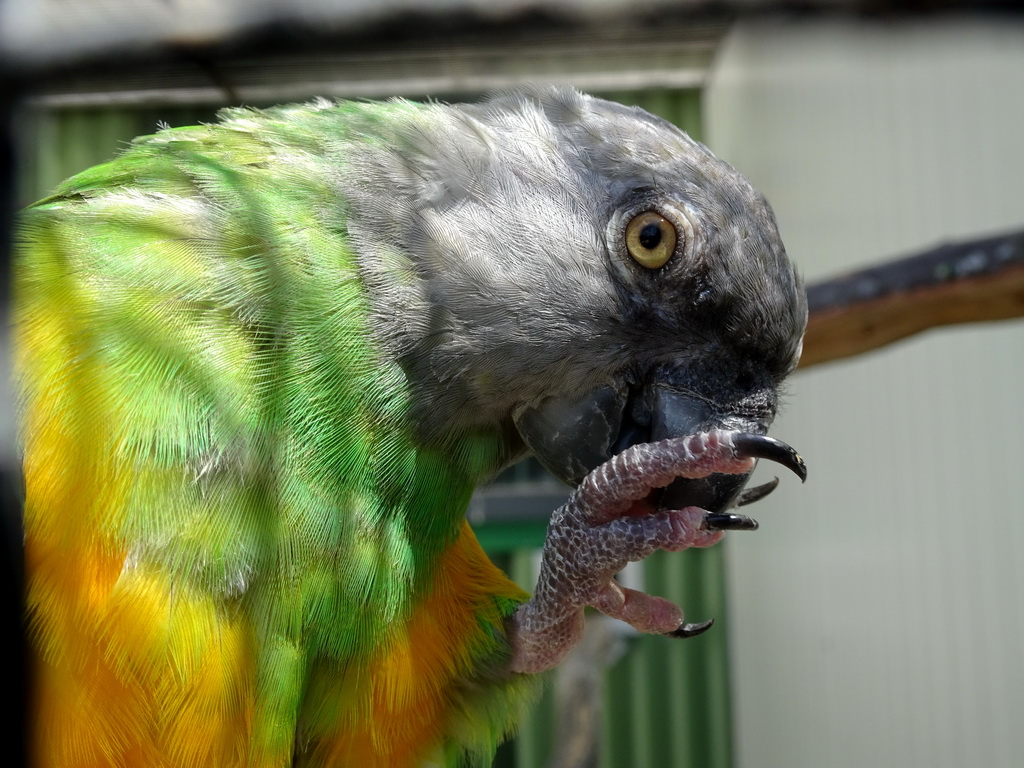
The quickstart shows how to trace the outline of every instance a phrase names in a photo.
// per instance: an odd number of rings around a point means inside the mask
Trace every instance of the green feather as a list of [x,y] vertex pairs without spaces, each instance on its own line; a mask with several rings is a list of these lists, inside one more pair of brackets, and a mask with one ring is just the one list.
[[[168,130],[136,140],[121,157],[75,176],[26,213],[21,229],[25,248],[16,288],[25,322],[58,310],[74,330],[76,347],[62,360],[34,360],[22,376],[27,403],[58,393],[67,419],[87,408],[107,429],[88,437],[111,462],[135,477],[122,513],[110,521],[112,535],[128,552],[131,566],[166,576],[177,590],[209,596],[224,616],[242,616],[254,632],[257,700],[253,736],[255,755],[290,755],[304,706],[310,732],[335,719],[346,704],[314,673],[351,665],[379,651],[387,631],[410,615],[433,578],[437,560],[456,538],[472,489],[504,461],[498,434],[482,431],[440,444],[424,444],[411,421],[408,373],[374,341],[367,292],[349,238],[335,180],[346,173],[345,156],[377,138],[376,128],[422,108],[399,101],[388,105],[314,105],[265,111],[227,110],[221,124]],[[511,701],[522,697],[522,683],[493,686],[502,705],[448,746],[453,761],[466,747],[486,755],[511,721]],[[482,627],[472,655],[499,659],[506,651],[499,627]],[[73,377],[81,362],[88,361],[89,381]],[[515,601],[499,601],[502,616],[514,611]]]

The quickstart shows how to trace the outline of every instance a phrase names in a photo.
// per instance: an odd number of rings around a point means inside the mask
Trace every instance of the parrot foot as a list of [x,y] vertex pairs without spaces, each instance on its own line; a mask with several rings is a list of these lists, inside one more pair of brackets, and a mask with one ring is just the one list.
[[670,601],[620,586],[613,577],[629,562],[641,560],[659,549],[670,551],[710,546],[721,540],[725,528],[750,528],[753,520],[737,514],[710,514],[695,506],[662,510],[655,505],[656,491],[678,478],[702,478],[714,473],[740,474],[752,471],[755,456],[778,461],[804,478],[803,460],[787,445],[771,438],[718,430],[710,432],[631,446],[589,473],[563,506],[556,510],[549,524],[537,586],[533,597],[510,616],[508,627],[512,656],[509,669],[514,672],[539,672],[553,667],[578,643],[583,631],[583,608],[589,605],[612,617],[623,620],[641,632],[690,637],[709,629],[711,623],[685,624],[682,610]]

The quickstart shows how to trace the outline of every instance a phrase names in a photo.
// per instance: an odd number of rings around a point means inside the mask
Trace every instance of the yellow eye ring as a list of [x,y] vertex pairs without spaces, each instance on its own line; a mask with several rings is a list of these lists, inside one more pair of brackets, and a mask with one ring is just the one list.
[[670,221],[655,211],[644,211],[633,217],[627,224],[625,230],[625,245],[630,257],[640,265],[648,269],[657,269],[666,264],[675,251],[678,239],[676,228]]

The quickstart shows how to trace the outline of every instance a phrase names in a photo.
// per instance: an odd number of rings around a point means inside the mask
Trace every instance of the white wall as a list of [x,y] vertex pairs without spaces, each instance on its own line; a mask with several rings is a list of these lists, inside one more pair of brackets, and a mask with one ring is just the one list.
[[[795,375],[785,411],[773,432],[803,452],[811,474],[804,488],[787,476],[776,495],[754,508],[763,528],[754,534],[732,534],[728,545],[738,764],[743,768],[832,768],[1024,766],[1024,320],[930,332],[879,352]],[[746,173],[773,203],[788,250],[810,280],[958,238],[1024,227],[1024,24],[1004,19],[912,22],[887,26],[769,22],[742,24],[726,40],[707,91],[708,144]]]

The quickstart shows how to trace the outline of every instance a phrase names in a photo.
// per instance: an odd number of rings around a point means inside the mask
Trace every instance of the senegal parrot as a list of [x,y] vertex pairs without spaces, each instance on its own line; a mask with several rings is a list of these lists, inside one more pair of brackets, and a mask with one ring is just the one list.
[[[15,268],[15,342],[25,486],[27,601],[33,657],[32,750],[39,766],[351,766],[357,768],[486,764],[547,671],[579,640],[586,605],[647,631],[685,637],[703,631],[670,602],[619,586],[613,577],[629,560],[717,542],[725,529],[755,525],[733,508],[762,492],[742,489],[758,457],[778,462],[804,476],[803,462],[792,448],[768,436],[780,384],[797,363],[807,312],[801,281],[785,254],[770,207],[742,176],[672,125],[649,114],[558,87],[498,95],[478,105],[318,102],[266,110],[226,109],[215,124],[163,130],[137,140],[116,159],[73,176],[22,216]],[[475,487],[528,454],[576,490],[551,519],[535,593],[525,594],[487,559],[463,516]]]

